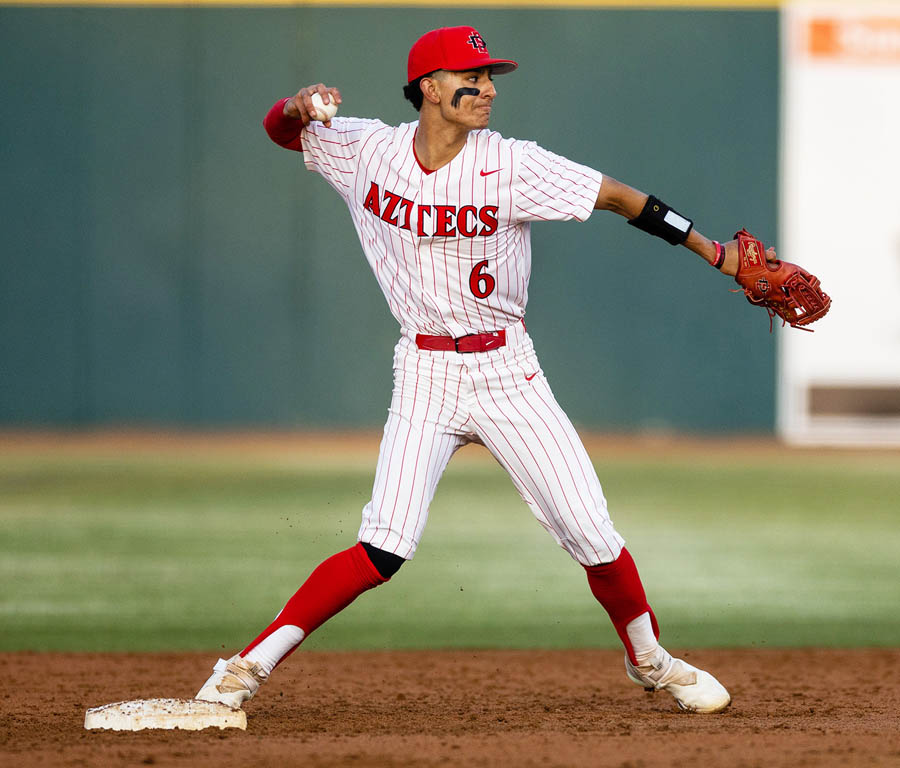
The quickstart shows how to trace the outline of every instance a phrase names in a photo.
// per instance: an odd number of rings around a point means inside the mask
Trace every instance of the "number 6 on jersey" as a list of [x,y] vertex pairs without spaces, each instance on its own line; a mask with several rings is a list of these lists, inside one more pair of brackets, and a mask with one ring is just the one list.
[[483,299],[487,297],[495,290],[496,284],[495,278],[486,271],[488,260],[482,260],[476,264],[470,274],[469,283],[471,292],[476,298]]

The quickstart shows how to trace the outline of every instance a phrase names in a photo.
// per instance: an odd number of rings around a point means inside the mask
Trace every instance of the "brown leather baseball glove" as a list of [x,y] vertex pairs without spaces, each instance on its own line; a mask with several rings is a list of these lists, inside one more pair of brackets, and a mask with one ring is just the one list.
[[775,314],[782,318],[784,324],[789,324],[793,327],[805,326],[823,317],[830,310],[831,298],[821,290],[819,279],[796,264],[778,260],[767,262],[765,245],[743,229],[734,235],[739,244],[739,260],[735,280],[740,285],[751,304],[765,307],[770,317],[770,333]]

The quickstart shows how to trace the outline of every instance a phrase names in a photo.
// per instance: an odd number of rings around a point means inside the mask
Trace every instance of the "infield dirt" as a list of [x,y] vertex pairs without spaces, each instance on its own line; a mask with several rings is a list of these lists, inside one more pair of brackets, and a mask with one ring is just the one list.
[[667,693],[648,694],[625,680],[620,653],[609,651],[298,652],[279,668],[257,698],[247,704],[248,731],[158,732],[127,733],[84,731],[85,709],[121,699],[191,696],[207,676],[214,654],[105,654],[0,653],[4,693],[0,700],[0,764],[7,766],[205,765],[228,766],[615,766],[619,768],[746,766],[900,766],[900,650],[865,650],[707,650],[683,654],[689,661],[712,670],[730,689],[735,701],[726,713],[710,716],[680,714]]

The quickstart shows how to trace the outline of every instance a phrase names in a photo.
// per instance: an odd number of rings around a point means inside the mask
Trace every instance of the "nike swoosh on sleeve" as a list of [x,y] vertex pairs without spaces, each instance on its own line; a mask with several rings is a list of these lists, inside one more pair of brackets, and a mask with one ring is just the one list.
[[485,177],[498,172],[503,169],[498,168],[498,169],[493,170],[489,171],[481,170],[480,172],[480,176]]

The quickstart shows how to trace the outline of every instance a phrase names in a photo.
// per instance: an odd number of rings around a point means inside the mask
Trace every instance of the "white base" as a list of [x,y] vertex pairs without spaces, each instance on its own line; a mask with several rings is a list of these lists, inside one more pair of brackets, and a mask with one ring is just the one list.
[[246,713],[239,709],[233,709],[223,704],[189,699],[152,699],[125,701],[88,709],[85,716],[84,729],[107,729],[121,731],[134,731],[146,729],[170,729],[201,730],[209,727],[246,729]]

